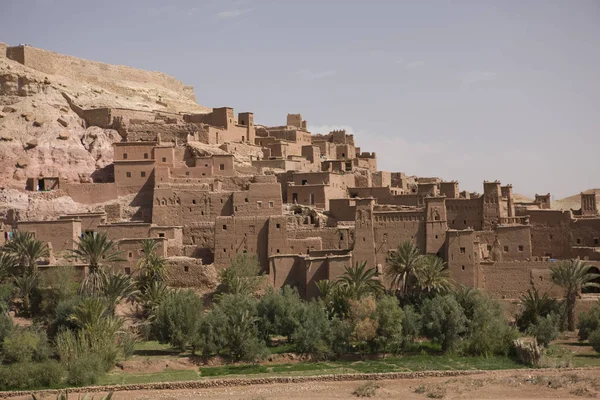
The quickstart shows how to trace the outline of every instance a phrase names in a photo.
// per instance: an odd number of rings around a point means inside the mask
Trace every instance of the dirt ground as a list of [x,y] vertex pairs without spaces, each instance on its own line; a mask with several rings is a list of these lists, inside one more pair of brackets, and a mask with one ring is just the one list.
[[[423,400],[432,398],[445,399],[554,399],[558,398],[567,399],[600,398],[600,369],[562,371],[553,370],[541,371],[492,371],[470,376],[370,381],[379,386],[372,399],[408,399]],[[165,399],[171,400],[182,399],[237,399],[250,400],[303,399],[339,399],[358,398],[352,393],[366,381],[330,382],[315,382],[242,386],[204,389],[176,390],[147,390],[115,392],[113,399],[120,400],[131,399],[142,400]],[[97,399],[99,394],[93,394]],[[19,397],[24,400],[29,397]]]

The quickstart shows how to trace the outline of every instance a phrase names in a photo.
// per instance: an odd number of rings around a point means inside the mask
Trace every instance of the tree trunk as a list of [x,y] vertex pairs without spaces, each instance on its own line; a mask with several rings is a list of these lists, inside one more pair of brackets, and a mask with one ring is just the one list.
[[567,323],[567,327],[568,331],[575,331],[575,306],[577,295],[577,291],[567,293],[566,303]]

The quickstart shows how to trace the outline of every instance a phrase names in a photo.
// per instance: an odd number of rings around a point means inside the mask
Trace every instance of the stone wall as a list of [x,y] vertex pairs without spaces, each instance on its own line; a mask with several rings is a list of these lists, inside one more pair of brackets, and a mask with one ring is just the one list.
[[75,201],[82,204],[91,204],[102,203],[115,200],[118,198],[117,187],[115,183],[61,183],[61,189],[63,190]]

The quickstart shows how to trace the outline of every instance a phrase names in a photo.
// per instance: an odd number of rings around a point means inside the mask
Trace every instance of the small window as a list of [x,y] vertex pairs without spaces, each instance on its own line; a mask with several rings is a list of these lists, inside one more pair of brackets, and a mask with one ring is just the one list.
[[223,248],[223,252],[226,253],[227,251],[227,249],[225,248]]
[[131,178],[132,174],[131,176],[131,172],[126,172],[126,176],[127,178]]
[[276,253],[280,254],[278,253],[280,253],[280,249],[276,249]]
[[188,176],[190,175],[190,171],[186,171],[185,175]]
[[205,164],[205,167],[208,167],[208,164]]
[[158,232],[158,236],[159,238],[163,238],[165,237],[165,233],[164,232],[160,232],[159,234]]
[[206,173],[202,173],[202,176],[206,176]]
[[598,238],[594,238],[594,244],[595,246],[599,245],[599,243],[600,239]]
[[464,247],[460,247],[460,252],[461,254],[465,254],[466,252],[466,248]]
[[438,239],[438,235],[435,235],[435,238]]
[[187,266],[184,266],[184,272],[187,272],[185,273],[189,272],[189,266],[185,265]]
[[163,163],[167,161],[166,157],[162,157],[162,161]]
[[128,154],[127,153],[123,153],[123,159],[126,160],[128,159]]
[[518,251],[521,252],[525,251],[524,250],[524,246],[523,245],[519,245],[518,247]]
[[192,204],[196,204],[196,200],[194,198],[192,201]]
[[297,193],[293,193],[292,196],[294,204],[295,203],[297,203],[298,199],[298,195]]
[[490,251],[492,250],[492,246],[488,244],[487,246],[487,250]]
[[553,239],[553,235],[549,235],[549,239],[552,240]]
[[250,201],[248,200],[250,199],[246,198],[243,200],[247,203]]
[[577,244],[581,244],[581,239],[579,238],[576,239]]
[[225,170],[225,165],[224,164],[220,164],[219,167],[220,170]]
[[464,272],[465,269],[465,266],[463,265],[462,264],[461,268]]
[[269,208],[273,208],[274,206],[274,202],[273,201],[269,201]]
[[131,268],[127,267],[123,270],[125,270],[125,274],[130,275],[131,275]]
[[227,225],[223,225],[223,230],[227,230]]
[[146,177],[146,171],[141,171],[141,177]]
[[262,201],[257,201],[257,208],[262,208]]
[[466,224],[467,226],[467,221],[466,220],[463,221],[465,226]]
[[302,185],[307,185],[308,183],[308,181],[306,180],[302,180]]
[[509,246],[504,246],[504,252],[508,252],[509,250]]
[[280,229],[281,226],[280,223],[277,223],[276,226],[277,229]]
[[144,159],[148,159],[149,157],[148,153],[144,153]]
[[132,258],[133,257],[133,253],[131,252],[129,252],[128,255],[129,258]]

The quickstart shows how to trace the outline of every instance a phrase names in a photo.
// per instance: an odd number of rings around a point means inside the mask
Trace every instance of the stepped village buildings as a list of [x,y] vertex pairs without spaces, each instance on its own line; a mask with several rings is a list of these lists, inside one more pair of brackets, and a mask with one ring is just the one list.
[[316,281],[337,278],[348,264],[365,261],[369,267],[384,271],[388,255],[403,241],[412,241],[422,253],[438,255],[446,261],[450,276],[458,284],[482,288],[498,298],[515,299],[531,288],[554,291],[548,269],[556,260],[574,258],[589,260],[597,269],[600,264],[600,218],[596,193],[581,193],[581,209],[553,209],[550,195],[536,195],[534,202],[521,202],[514,198],[512,186],[495,181],[484,181],[481,194],[462,191],[458,182],[377,170],[377,154],[363,151],[344,130],[320,134],[310,133],[300,114],[288,114],[285,125],[269,127],[255,124],[253,112],[235,113],[231,107],[214,108],[211,112],[190,114],[110,108],[84,109],[63,92],[72,110],[78,115],[84,125],[116,130],[124,140],[114,143],[114,162],[88,183],[70,183],[58,176],[29,176],[26,190],[60,192],[97,211],[88,213],[57,215],[52,220],[25,220],[16,211],[7,215],[0,232],[0,245],[11,238],[14,229],[30,232],[50,246],[51,256],[46,264],[59,266],[72,262],[65,257],[83,235],[103,232],[116,241],[126,260],[117,267],[127,274],[134,274],[143,239],[152,238],[159,242],[158,252],[169,261],[171,286],[203,286],[207,268],[224,269],[238,253],[256,254],[267,279],[276,287],[294,285],[306,299],[318,295]]

